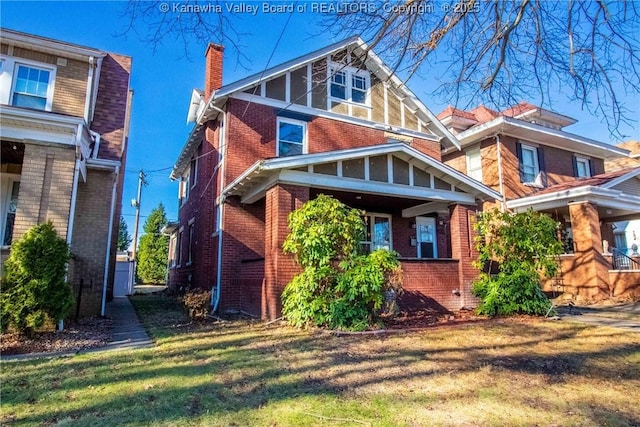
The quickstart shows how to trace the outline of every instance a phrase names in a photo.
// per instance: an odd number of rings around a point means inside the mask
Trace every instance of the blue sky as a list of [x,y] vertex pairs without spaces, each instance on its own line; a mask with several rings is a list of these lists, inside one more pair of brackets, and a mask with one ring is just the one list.
[[[167,39],[154,51],[133,33],[122,36],[128,21],[123,15],[125,1],[76,1],[44,2],[3,0],[0,4],[0,23],[3,27],[131,56],[133,60],[131,86],[134,90],[129,147],[123,196],[123,213],[132,234],[135,210],[130,205],[130,200],[136,196],[138,170],[155,171],[148,174],[149,185],[143,189],[141,209],[141,228],[148,213],[162,201],[170,219],[177,219],[177,184],[168,179],[169,172],[192,127],[186,124],[186,116],[192,88],[203,88],[204,74],[204,52],[209,40],[192,40],[189,44],[189,59],[184,59],[184,46],[182,41]],[[237,66],[235,50],[228,45],[225,51],[224,83],[230,83],[249,74],[263,71],[272,53],[271,66],[335,42],[338,38],[326,32],[320,33],[311,23],[315,17],[311,14],[287,13],[258,13],[254,16],[249,13],[239,13],[229,16],[242,35],[243,54],[249,58],[248,69]],[[567,131],[606,142],[611,142],[607,128],[601,119],[581,110],[579,104],[556,98],[553,105],[562,113],[578,119],[578,124],[568,127]],[[432,82],[413,79],[408,85],[435,114],[448,106],[446,100],[434,98],[431,93],[435,86]],[[629,97],[626,103],[636,117],[640,114],[640,100]],[[625,127],[620,132],[640,140],[640,128],[636,122],[635,128]],[[235,2],[259,6],[263,2]],[[178,14],[170,11],[166,13],[170,19]],[[384,58],[383,52],[377,52]]]

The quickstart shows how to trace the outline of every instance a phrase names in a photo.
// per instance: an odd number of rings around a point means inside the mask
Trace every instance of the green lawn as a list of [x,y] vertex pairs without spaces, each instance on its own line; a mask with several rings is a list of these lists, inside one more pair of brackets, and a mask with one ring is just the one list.
[[190,325],[172,301],[158,296],[134,296],[134,304],[157,343],[154,349],[95,353],[60,359],[1,363],[1,425],[40,425],[107,426],[136,425],[277,426],[429,426],[433,425],[512,426],[632,426],[640,424],[640,334],[559,321],[499,320],[462,325],[435,327],[427,331],[378,336],[333,336],[325,333],[301,331],[279,325],[245,321]]

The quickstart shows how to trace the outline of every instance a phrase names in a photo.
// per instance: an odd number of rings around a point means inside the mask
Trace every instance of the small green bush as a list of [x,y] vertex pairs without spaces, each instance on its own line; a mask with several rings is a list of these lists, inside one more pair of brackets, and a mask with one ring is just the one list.
[[195,290],[186,292],[182,298],[182,302],[188,313],[191,320],[202,320],[206,319],[210,312],[211,308],[211,292],[203,290]]
[[65,280],[66,272],[66,265],[70,258],[69,248],[65,240],[58,236],[51,222],[32,227],[20,240],[12,244],[10,256],[5,263],[5,276],[2,281],[2,288],[0,294],[0,306],[1,312],[0,327],[3,332],[11,325],[17,332],[30,334],[36,329],[42,327],[48,319],[54,322],[64,319],[70,312],[74,304],[74,300],[71,287]]

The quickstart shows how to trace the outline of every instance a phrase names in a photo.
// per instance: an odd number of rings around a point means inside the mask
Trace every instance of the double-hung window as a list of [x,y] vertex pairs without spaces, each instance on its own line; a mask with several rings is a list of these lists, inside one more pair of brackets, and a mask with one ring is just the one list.
[[521,144],[521,157],[520,162],[521,178],[523,183],[537,184],[537,179],[540,172],[540,168],[537,148],[529,145]]
[[50,109],[49,95],[49,91],[52,72],[46,69],[20,64],[16,64],[15,68],[13,92],[11,104],[14,106],[43,110]]
[[471,150],[467,151],[466,155],[467,171],[467,175],[472,178],[482,183],[482,172],[481,153],[479,148]]
[[591,175],[590,160],[586,158],[575,156],[574,161],[575,176],[578,178],[590,177]]
[[330,68],[330,97],[337,101],[345,101],[356,104],[367,105],[368,100],[367,96],[370,85],[370,76],[367,71],[358,69],[352,67],[336,65]]
[[297,155],[306,153],[306,122],[290,119],[278,118],[277,126],[277,156],[281,157]]

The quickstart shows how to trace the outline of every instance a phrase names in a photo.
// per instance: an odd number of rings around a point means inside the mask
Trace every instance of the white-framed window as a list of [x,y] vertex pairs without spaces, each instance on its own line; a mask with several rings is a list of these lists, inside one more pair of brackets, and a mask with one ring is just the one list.
[[170,268],[175,268],[176,264],[177,252],[177,233],[172,233],[170,237],[169,244],[169,262]]
[[522,182],[532,184],[538,184],[538,177],[540,173],[540,167],[538,157],[538,151],[537,147],[524,144],[521,144],[521,162],[520,166]]
[[307,152],[306,141],[307,126],[306,122],[296,120],[281,118],[279,117],[277,121],[277,156],[281,157],[297,155],[303,154]]
[[591,177],[590,160],[583,157],[575,156],[574,160],[575,162],[575,174],[577,178]]
[[191,188],[195,187],[197,183],[198,161],[198,157],[197,155],[193,157],[190,163],[190,186]]
[[466,155],[467,175],[472,178],[482,183],[482,167],[480,147],[476,149],[466,151]]
[[0,223],[0,234],[2,246],[10,246],[12,242],[15,218],[18,202],[20,182],[18,178],[3,177],[1,182],[2,190],[2,215]]
[[182,244],[184,227],[180,227],[177,237],[176,245],[175,262],[175,266],[180,268],[182,259],[181,260],[182,254]]
[[193,250],[194,240],[195,222],[195,218],[193,218],[189,221],[188,226],[188,239],[189,237],[188,246],[188,252],[186,265],[188,266],[192,264],[193,260]]
[[370,75],[368,71],[346,66],[335,64],[329,68],[330,72],[330,98],[339,101],[345,101],[356,104],[367,105],[369,104]]
[[40,110],[51,111],[52,106],[56,68],[53,66],[19,58],[9,57],[2,57],[0,60],[0,103],[18,107],[36,109]]
[[362,252],[369,253],[379,249],[383,249],[392,250],[392,238],[391,215],[387,214],[373,213],[366,213],[363,217],[366,229],[365,236],[365,240],[361,242]]
[[191,186],[190,169],[187,169],[182,176],[179,183],[179,207],[183,206],[186,201],[188,200]]

